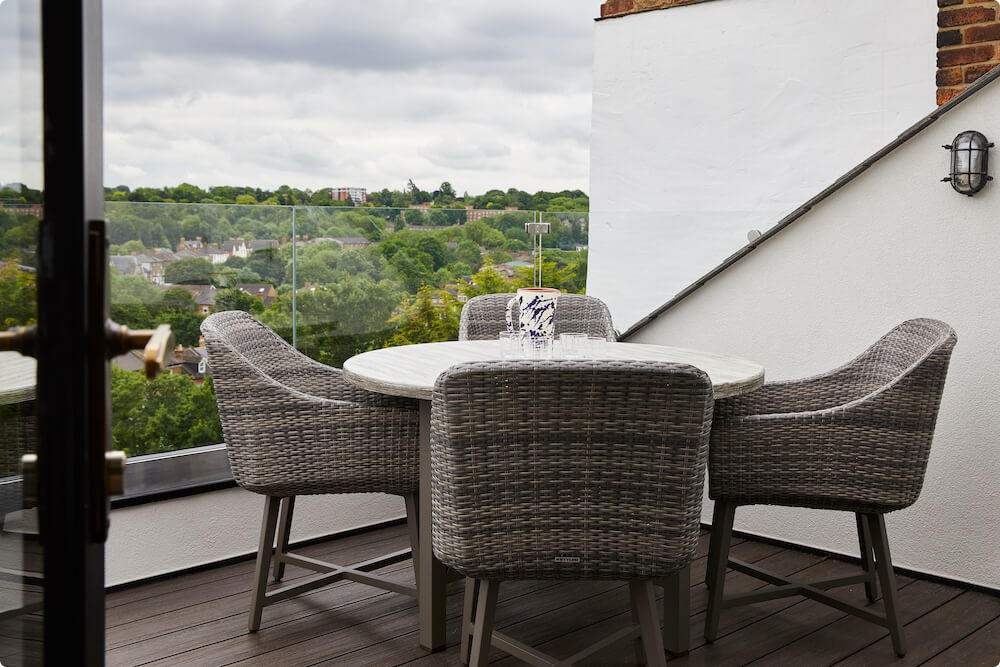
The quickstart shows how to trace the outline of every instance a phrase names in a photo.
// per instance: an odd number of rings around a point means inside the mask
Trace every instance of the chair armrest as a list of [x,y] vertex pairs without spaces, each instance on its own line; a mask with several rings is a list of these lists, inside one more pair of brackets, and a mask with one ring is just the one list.
[[298,392],[314,397],[339,401],[346,401],[378,407],[418,411],[418,403],[412,399],[391,396],[365,390],[353,385],[345,379],[341,370],[318,362],[296,352],[296,357],[280,368],[273,370],[270,374],[275,380]]
[[262,375],[238,397],[220,392],[220,403],[225,405],[223,424],[233,474],[239,484],[248,490],[275,495],[285,494],[374,492],[407,493],[416,489],[418,471],[419,413],[414,410],[311,396],[282,385]]

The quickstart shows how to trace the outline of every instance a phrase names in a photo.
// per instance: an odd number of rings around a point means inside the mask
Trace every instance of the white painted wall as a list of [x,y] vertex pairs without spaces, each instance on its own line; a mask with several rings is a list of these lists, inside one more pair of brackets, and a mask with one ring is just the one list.
[[716,0],[603,21],[596,23],[591,151],[591,218],[588,293],[608,299],[618,329],[626,329],[743,245],[750,228],[766,229],[933,108],[935,102],[936,4],[922,0],[838,0],[834,2],[805,2],[801,0]]
[[[637,333],[635,341],[685,346],[738,355],[763,363],[768,379],[798,378],[827,370],[851,359],[898,322],[917,316],[935,317],[951,324],[958,334],[922,495],[914,506],[886,517],[894,560],[898,565],[1000,589],[1000,382],[1000,179],[972,198],[961,196],[940,180],[948,171],[948,153],[940,147],[964,129],[977,129],[993,140],[1000,139],[1000,82],[993,82],[801,218]],[[767,507],[748,507],[737,510],[736,529],[857,555],[853,518],[850,514]],[[711,503],[706,502],[703,517],[710,522]],[[994,148],[994,175],[1000,161]]]
[[[106,549],[106,581],[108,586],[134,581],[228,558],[256,552],[263,509],[263,496],[235,488],[114,510],[111,514],[111,527]],[[302,496],[296,499],[291,542],[313,538],[405,516],[402,498],[381,494],[352,494],[348,495]]]

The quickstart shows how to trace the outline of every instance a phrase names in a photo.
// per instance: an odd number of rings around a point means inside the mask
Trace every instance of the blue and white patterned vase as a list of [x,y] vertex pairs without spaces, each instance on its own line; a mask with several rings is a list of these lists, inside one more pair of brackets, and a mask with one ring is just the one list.
[[[533,287],[518,289],[516,296],[510,299],[506,308],[506,318],[507,330],[511,332],[519,331],[526,332],[533,338],[552,337],[554,332],[554,318],[557,300],[561,293],[558,289]],[[518,328],[515,329],[512,316],[512,308],[516,302],[518,310]]]

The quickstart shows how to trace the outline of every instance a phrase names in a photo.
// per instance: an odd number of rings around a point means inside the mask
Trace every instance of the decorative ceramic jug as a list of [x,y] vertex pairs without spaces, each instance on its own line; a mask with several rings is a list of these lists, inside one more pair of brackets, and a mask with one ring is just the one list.
[[[532,287],[518,289],[516,296],[510,299],[506,308],[506,322],[508,331],[513,332],[517,330],[528,333],[532,338],[549,337],[553,336],[554,330],[554,317],[557,299],[561,292],[557,289],[549,288]],[[512,308],[516,302],[518,310],[518,329],[516,329],[512,320]]]

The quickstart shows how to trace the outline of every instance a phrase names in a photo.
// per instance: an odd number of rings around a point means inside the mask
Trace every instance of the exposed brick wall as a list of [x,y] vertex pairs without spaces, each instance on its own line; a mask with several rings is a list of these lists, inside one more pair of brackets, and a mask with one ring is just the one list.
[[1000,64],[1000,3],[996,0],[938,0],[937,67],[937,104],[944,104],[965,89],[967,85]]
[[709,1],[710,0],[606,0],[601,6],[601,18],[608,18],[621,16],[646,11],[658,9],[664,9],[677,6]]

